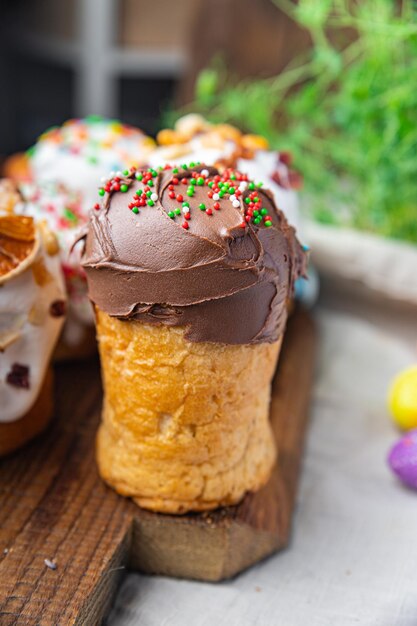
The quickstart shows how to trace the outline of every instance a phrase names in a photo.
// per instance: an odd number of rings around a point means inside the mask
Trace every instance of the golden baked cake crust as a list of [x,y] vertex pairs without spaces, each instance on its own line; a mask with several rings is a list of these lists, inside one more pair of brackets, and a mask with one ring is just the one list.
[[269,421],[270,384],[281,342],[232,346],[190,342],[184,339],[184,329],[121,321],[97,310],[97,326],[105,392],[103,418],[98,437],[98,462],[101,476],[122,495],[133,497],[138,504],[146,508],[167,513],[180,513],[190,510],[199,511],[237,503],[247,490],[256,490],[268,480],[275,458],[275,447]]

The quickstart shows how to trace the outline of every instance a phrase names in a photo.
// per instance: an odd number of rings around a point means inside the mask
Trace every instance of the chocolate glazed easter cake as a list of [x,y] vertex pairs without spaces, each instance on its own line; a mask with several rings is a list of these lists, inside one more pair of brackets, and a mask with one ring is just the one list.
[[306,255],[281,211],[276,208],[271,194],[239,172],[192,165],[159,170],[126,170],[121,176],[108,180],[100,191],[104,201],[96,205],[82,237],[84,244],[82,263],[87,275],[89,295],[95,307],[105,393],[102,420],[98,436],[98,465],[105,482],[147,509],[170,513],[205,510],[238,502],[247,491],[259,489],[268,479],[277,454],[268,418],[271,382],[278,358],[294,281],[305,272]]

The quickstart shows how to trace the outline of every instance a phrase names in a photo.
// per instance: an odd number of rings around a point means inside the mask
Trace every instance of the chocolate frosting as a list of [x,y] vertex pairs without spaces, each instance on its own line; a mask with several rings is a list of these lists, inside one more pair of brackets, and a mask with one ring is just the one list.
[[[246,344],[276,341],[284,330],[287,314],[287,300],[292,294],[294,280],[305,273],[306,255],[281,211],[276,208],[270,192],[248,184],[246,177],[229,169],[220,180],[229,180],[233,192],[212,196],[220,177],[217,169],[203,166],[163,170],[152,174],[151,187],[146,184],[147,171],[132,170],[107,182],[104,202],[93,209],[88,225],[80,237],[84,242],[82,264],[86,271],[90,298],[101,310],[120,319],[185,327],[187,339],[197,342],[215,342],[229,344]],[[267,216],[257,220],[246,211],[253,211],[253,200],[257,200],[256,206],[267,210]],[[190,187],[190,178],[200,178],[198,183]],[[147,194],[146,206],[136,207],[135,201],[144,203]],[[195,192],[189,197],[186,190],[191,188]],[[189,207],[182,207],[183,201],[189,203]],[[179,207],[185,215],[177,215]],[[144,173],[146,179],[138,180]]]

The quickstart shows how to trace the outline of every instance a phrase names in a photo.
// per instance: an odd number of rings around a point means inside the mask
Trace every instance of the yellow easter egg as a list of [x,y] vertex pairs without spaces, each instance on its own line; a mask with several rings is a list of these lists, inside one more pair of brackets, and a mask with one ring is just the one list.
[[398,426],[404,430],[409,430],[417,427],[417,366],[412,366],[399,374],[394,380],[389,391],[388,401],[390,410],[394,420]]

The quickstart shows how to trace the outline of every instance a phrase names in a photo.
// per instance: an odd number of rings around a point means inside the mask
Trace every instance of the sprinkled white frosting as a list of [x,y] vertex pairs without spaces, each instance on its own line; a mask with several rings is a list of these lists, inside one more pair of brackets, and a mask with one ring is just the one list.
[[97,201],[97,191],[101,177],[105,176],[112,170],[117,170],[136,165],[142,165],[147,162],[149,153],[154,147],[153,140],[137,129],[113,120],[109,120],[96,116],[91,116],[84,119],[69,120],[60,127],[53,128],[43,134],[35,145],[29,152],[32,175],[36,182],[54,181],[65,184],[69,189],[81,192],[81,201],[86,211]]
[[59,255],[48,253],[43,239],[38,228],[34,249],[30,256],[18,265],[16,269],[2,277],[0,291],[0,422],[12,422],[24,416],[34,404],[40,392],[52,352],[58,339],[65,318],[64,313],[66,300],[64,282],[61,271]]

